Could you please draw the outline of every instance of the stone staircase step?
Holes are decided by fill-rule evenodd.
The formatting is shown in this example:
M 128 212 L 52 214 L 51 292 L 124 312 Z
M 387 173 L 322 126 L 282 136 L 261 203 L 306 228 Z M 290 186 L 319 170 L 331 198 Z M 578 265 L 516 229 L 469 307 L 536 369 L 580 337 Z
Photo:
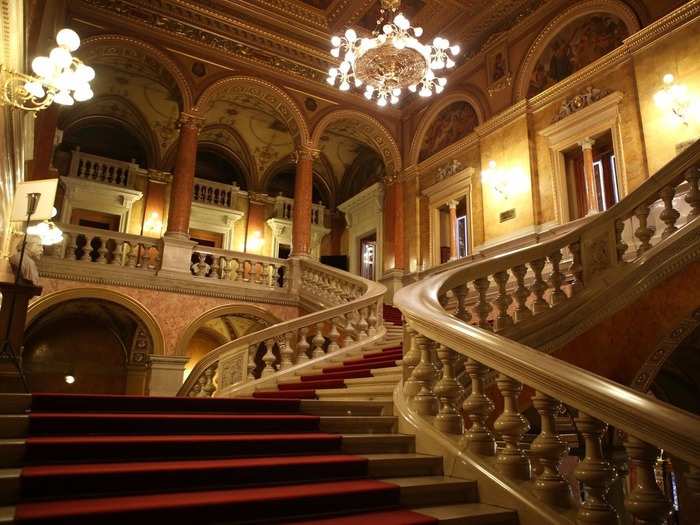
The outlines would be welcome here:
M 344 382 L 348 388 L 355 388 L 355 386 L 359 386 L 379 384 L 387 384 L 396 385 L 400 381 L 402 376 L 398 374 L 384 374 L 366 378 L 345 379 Z
M 350 454 L 393 454 L 410 453 L 414 452 L 415 446 L 415 437 L 411 435 L 393 434 L 344 434 L 342 437 L 342 452 Z
M 517 513 L 511 510 L 491 505 L 480 503 L 466 503 L 462 504 L 424 507 L 411 509 L 422 514 L 432 517 L 437 520 L 440 525 L 518 525 L 518 520 Z
M 375 478 L 391 478 L 425 476 L 442 476 L 443 472 L 443 460 L 441 456 L 435 456 L 423 454 L 411 453 L 387 453 L 383 454 L 364 454 L 363 456 L 368 458 L 369 462 L 369 476 Z
M 478 501 L 477 483 L 474 481 L 437 475 L 433 476 L 387 478 L 383 477 L 382 481 L 399 485 L 401 489 L 401 504 L 408 506 L 442 505 L 460 503 L 472 503 Z
M 398 418 L 394 416 L 320 416 L 320 431 L 333 434 L 357 434 L 380 433 L 394 433 L 397 427 Z
M 389 416 L 393 415 L 393 403 L 389 404 L 384 402 L 368 401 L 335 401 L 317 400 L 301 400 L 301 412 L 307 414 L 323 416 L 383 416 Z
M 394 385 L 372 385 L 370 386 L 357 386 L 353 388 L 333 389 L 326 389 L 317 391 L 318 398 L 322 400 L 358 400 L 377 401 L 392 402 L 393 396 Z

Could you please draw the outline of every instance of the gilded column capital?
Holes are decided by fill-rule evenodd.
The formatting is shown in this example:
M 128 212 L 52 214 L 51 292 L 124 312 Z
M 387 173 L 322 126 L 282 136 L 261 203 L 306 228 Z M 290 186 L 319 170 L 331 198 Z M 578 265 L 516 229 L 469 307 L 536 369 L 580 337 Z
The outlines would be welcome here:
M 180 128 L 187 127 L 185 128 L 195 129 L 198 133 L 204 125 L 204 118 L 198 115 L 190 113 L 182 112 L 179 117 L 177 123 L 177 127 Z
M 595 144 L 595 140 L 590 138 L 586 138 L 578 142 L 579 146 L 584 150 L 591 150 L 594 144 Z
M 291 157 L 294 163 L 297 164 L 303 160 L 314 160 L 318 159 L 320 154 L 320 150 L 313 148 L 308 145 L 303 145 L 291 153 Z
M 418 178 L 420 174 L 420 169 L 419 171 L 418 165 L 413 165 L 408 167 L 407 167 L 398 174 L 399 180 L 403 182 L 409 181 Z
M 172 181 L 172 174 L 169 172 L 153 169 L 147 169 L 147 177 L 149 181 L 158 183 L 167 184 Z

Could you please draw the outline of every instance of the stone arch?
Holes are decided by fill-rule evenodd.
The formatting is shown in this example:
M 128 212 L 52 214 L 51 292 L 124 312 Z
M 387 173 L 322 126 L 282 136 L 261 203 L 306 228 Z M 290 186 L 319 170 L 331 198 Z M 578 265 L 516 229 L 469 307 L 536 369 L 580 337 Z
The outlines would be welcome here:
M 248 95 L 260 100 L 273 110 L 287 126 L 297 146 L 303 146 L 308 144 L 310 140 L 308 127 L 301 111 L 291 97 L 283 90 L 271 83 L 258 78 L 246 76 L 233 76 L 221 79 L 208 86 L 198 99 L 194 110 L 202 116 L 206 113 L 207 107 L 214 95 L 219 92 L 235 93 Z
M 262 321 L 270 326 L 282 322 L 279 318 L 270 312 L 260 307 L 252 305 L 235 304 L 218 306 L 203 313 L 191 322 L 182 333 L 175 348 L 175 355 L 184 357 L 187 353 L 187 347 L 189 342 L 195 333 L 209 321 L 227 315 L 246 315 L 254 317 Z
M 56 306 L 67 301 L 79 299 L 94 299 L 108 301 L 123 307 L 135 315 L 143 324 L 148 331 L 153 345 L 153 355 L 165 355 L 165 343 L 163 333 L 159 323 L 146 307 L 131 297 L 112 290 L 101 288 L 73 288 L 51 293 L 38 299 L 29 306 L 25 327 L 29 327 L 39 316 Z
M 247 167 L 234 151 L 225 145 L 216 142 L 202 141 L 198 141 L 198 153 L 205 151 L 216 154 L 232 164 L 237 165 L 241 170 L 245 186 L 244 190 L 250 190 L 252 187 L 252 178 L 249 173 Z
M 434 102 L 428 109 L 420 120 L 413 138 L 409 152 L 408 163 L 410 166 L 418 164 L 420 153 L 426 134 L 435 120 L 440 114 L 445 109 L 456 102 L 465 101 L 473 108 L 476 114 L 479 124 L 483 123 L 487 117 L 486 104 L 482 102 L 480 98 L 471 92 L 460 90 L 446 95 Z
M 118 47 L 125 47 L 141 51 L 147 56 L 151 58 L 171 75 L 177 85 L 181 101 L 181 112 L 189 112 L 192 106 L 193 99 L 190 87 L 183 72 L 174 60 L 157 48 L 141 40 L 127 36 L 115 34 L 107 34 L 88 37 L 82 43 L 78 55 L 90 65 L 91 58 L 97 58 L 100 49 L 113 50 Z
M 315 126 L 311 140 L 312 147 L 318 149 L 321 137 L 324 131 L 333 123 L 343 119 L 348 120 L 355 120 L 360 122 L 362 126 L 361 130 L 371 141 L 370 145 L 379 153 L 383 160 L 386 168 L 387 175 L 391 176 L 400 172 L 402 168 L 401 156 L 399 147 L 391 133 L 375 118 L 352 109 L 338 109 L 330 112 L 323 116 Z
M 94 124 L 110 122 L 115 122 L 127 129 L 135 138 L 139 139 L 143 146 L 147 157 L 147 168 L 156 168 L 161 161 L 161 154 L 156 136 L 143 114 L 135 105 L 128 100 L 118 95 L 108 95 L 94 98 L 91 104 L 81 104 L 73 107 L 69 110 L 62 112 L 59 118 L 59 126 L 63 131 L 65 135 L 68 131 L 77 127 L 84 127 Z M 115 113 L 112 109 L 116 103 L 118 109 Z M 111 109 L 106 109 L 107 105 Z
M 576 4 L 563 11 L 548 23 L 532 44 L 522 62 L 516 77 L 513 102 L 517 102 L 527 96 L 530 79 L 543 52 L 562 30 L 579 18 L 596 13 L 613 15 L 620 19 L 626 26 L 630 35 L 640 30 L 640 24 L 635 12 L 621 0 L 588 0 Z
M 335 206 L 335 201 L 337 194 L 337 186 L 336 182 L 328 168 L 327 162 L 324 162 L 322 153 L 318 160 L 314 161 L 313 172 L 313 182 L 319 184 L 323 189 L 327 197 L 324 203 L 327 207 L 332 208 Z M 270 184 L 274 177 L 284 170 L 291 169 L 296 169 L 291 158 L 282 158 L 270 165 L 262 176 L 259 187 L 261 192 L 270 194 L 268 189 Z M 320 167 L 324 169 L 317 169 Z M 277 195 L 270 195 L 274 197 Z
M 223 145 L 231 154 L 237 158 L 246 175 L 246 181 L 249 189 L 253 188 L 258 176 L 256 164 L 247 144 L 240 135 L 233 127 L 223 124 L 211 124 L 203 128 L 199 134 L 199 143 L 203 142 Z M 218 132 L 230 136 L 230 138 L 240 150 L 240 153 L 236 151 L 228 144 L 222 143 L 207 135 Z

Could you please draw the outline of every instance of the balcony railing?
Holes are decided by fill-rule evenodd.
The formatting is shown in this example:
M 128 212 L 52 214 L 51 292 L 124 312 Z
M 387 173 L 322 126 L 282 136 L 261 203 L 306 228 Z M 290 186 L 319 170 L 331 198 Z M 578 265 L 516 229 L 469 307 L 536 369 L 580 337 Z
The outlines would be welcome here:
M 199 245 L 194 248 L 192 257 L 191 272 L 194 277 L 238 283 L 248 286 L 255 286 L 267 288 L 285 288 L 288 268 L 286 261 L 278 259 L 205 247 Z
M 72 153 L 71 161 L 68 176 L 85 180 L 127 188 L 132 188 L 134 183 L 133 178 L 137 172 L 144 171 L 134 162 L 124 162 L 82 152 L 77 147 Z
M 232 185 L 215 182 L 199 178 L 195 178 L 193 188 L 193 202 L 226 208 L 233 209 L 235 196 L 239 189 L 237 185 Z
M 275 198 L 274 211 L 274 217 L 281 219 L 292 220 L 293 218 L 294 200 L 290 198 L 282 196 L 278 196 Z M 323 226 L 324 222 L 324 218 L 325 206 L 322 204 L 312 204 L 311 217 L 311 223 L 315 225 L 319 225 Z

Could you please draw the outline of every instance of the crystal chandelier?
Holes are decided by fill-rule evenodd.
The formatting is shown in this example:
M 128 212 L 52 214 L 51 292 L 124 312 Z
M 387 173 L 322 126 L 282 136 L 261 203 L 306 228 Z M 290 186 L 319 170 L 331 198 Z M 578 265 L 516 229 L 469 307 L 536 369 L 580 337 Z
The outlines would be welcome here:
M 337 85 L 341 91 L 348 91 L 353 83 L 358 88 L 365 86 L 364 96 L 369 100 L 375 97 L 379 107 L 397 103 L 404 88 L 423 97 L 442 92 L 447 82 L 447 78 L 436 76 L 435 72 L 454 67 L 454 58 L 460 53 L 460 47 L 439 36 L 434 38 L 432 45 L 425 45 L 418 40 L 423 32 L 421 27 L 412 27 L 408 19 L 397 11 L 401 0 L 381 0 L 381 9 L 377 27 L 370 38 L 360 38 L 354 29 L 347 29 L 343 37 L 333 35 L 331 55 L 338 59 L 343 52 L 342 61 L 338 67 L 330 68 L 327 80 L 330 85 Z

